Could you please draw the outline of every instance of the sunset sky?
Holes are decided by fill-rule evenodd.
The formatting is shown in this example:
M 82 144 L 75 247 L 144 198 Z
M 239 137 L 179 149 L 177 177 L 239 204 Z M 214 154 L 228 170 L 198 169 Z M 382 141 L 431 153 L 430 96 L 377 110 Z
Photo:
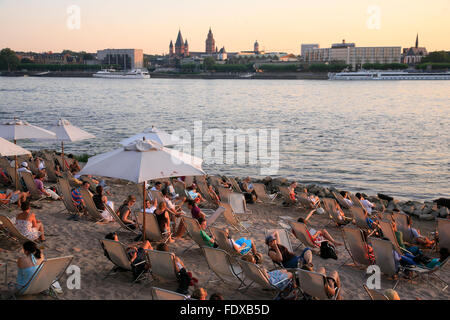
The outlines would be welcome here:
M 355 42 L 357 46 L 395 46 L 408 47 L 414 45 L 417 31 L 421 46 L 425 46 L 429 51 L 440 50 L 450 50 L 450 0 L 323 0 L 319 1 L 287 0 L 229 0 L 225 1 L 207 0 L 120 0 L 69 0 L 0 0 L 0 48 L 8 47 L 17 51 L 50 51 L 59 52 L 64 49 L 93 52 L 106 48 L 139 48 L 150 54 L 167 53 L 170 40 L 175 41 L 179 27 L 184 38 L 188 40 L 191 51 L 204 51 L 206 36 L 210 25 L 218 48 L 224 46 L 228 52 L 251 49 L 255 40 L 259 41 L 261 50 L 280 51 L 299 54 L 301 43 L 318 43 L 324 48 L 344 39 L 348 42 Z M 66 24 L 71 17 L 67 10 L 72 4 L 80 7 L 80 29 L 70 29 Z M 379 29 L 367 25 L 375 26 L 377 20 L 376 11 L 367 12 L 371 6 L 379 6 Z

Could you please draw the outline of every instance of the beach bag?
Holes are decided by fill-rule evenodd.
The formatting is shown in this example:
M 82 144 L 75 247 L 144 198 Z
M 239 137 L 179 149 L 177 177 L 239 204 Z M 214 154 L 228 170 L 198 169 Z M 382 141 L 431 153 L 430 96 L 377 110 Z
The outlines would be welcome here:
M 188 273 L 185 268 L 181 268 L 177 275 L 179 285 L 176 291 L 178 293 L 182 294 L 186 294 L 188 293 L 188 289 L 191 284 L 191 275 L 189 274 Z
M 333 259 L 337 260 L 337 257 L 334 246 L 332 245 L 327 241 L 323 241 L 322 243 L 321 241 L 320 252 L 320 257 L 324 259 L 332 258 Z

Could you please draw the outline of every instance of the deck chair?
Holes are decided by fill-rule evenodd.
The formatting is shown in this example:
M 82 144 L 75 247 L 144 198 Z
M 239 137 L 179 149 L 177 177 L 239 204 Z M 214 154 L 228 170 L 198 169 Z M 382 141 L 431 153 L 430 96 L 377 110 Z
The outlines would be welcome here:
M 172 184 L 174 188 L 176 193 L 181 197 L 185 196 L 185 186 L 183 182 L 174 179 L 172 182 Z
M 50 182 L 57 182 L 58 177 L 55 170 L 53 159 L 43 158 L 45 166 L 45 170 L 47 175 L 47 181 Z
M 215 222 L 225 211 L 226 210 L 225 207 L 221 206 L 219 206 L 214 212 L 214 213 L 207 218 L 207 225 L 210 226 L 214 224 Z
M 299 193 L 301 194 L 298 194 L 297 199 L 299 204 L 306 209 L 317 209 L 320 205 L 320 201 L 316 207 L 308 198 L 307 194 L 303 193 Z
M 232 208 L 230 204 L 224 203 L 219 203 L 220 206 L 225 208 L 225 210 L 223 213 L 225 219 L 228 224 L 238 231 L 244 231 L 248 233 L 250 233 L 248 229 L 247 228 L 234 213 Z
M 5 234 L 9 239 L 17 241 L 23 243 L 27 241 L 30 241 L 35 242 L 35 241 L 30 239 L 25 236 L 17 229 L 15 225 L 7 216 L 3 215 L 0 214 L 0 221 L 2 224 L 3 228 L 4 228 L 8 231 Z
M 129 259 L 128 255 L 123 244 L 117 241 L 105 239 L 100 240 L 100 244 L 104 251 L 108 254 L 107 257 L 114 265 L 113 267 L 107 274 L 104 278 L 106 278 L 113 273 L 119 270 L 132 271 L 132 264 Z M 145 270 L 133 281 L 135 282 L 140 280 L 144 276 Z M 146 261 L 142 261 L 136 265 L 146 263 Z
M 80 192 L 86 206 L 87 213 L 91 216 L 91 218 L 98 222 L 104 220 L 103 216 L 101 214 L 102 211 L 97 209 L 92 197 L 88 191 L 84 188 L 80 188 Z
M 174 253 L 162 251 L 152 250 L 147 250 L 147 254 L 149 258 L 151 266 L 151 274 L 154 279 L 160 278 L 171 281 L 178 281 L 177 275 L 175 269 L 175 257 Z
M 34 200 L 38 200 L 38 201 L 46 198 L 46 196 L 42 194 L 41 193 L 37 188 L 31 173 L 26 172 L 22 172 L 21 175 L 25 183 L 27 188 L 31 195 L 31 198 Z
M 370 228 L 366 219 L 366 215 L 364 209 L 354 206 L 350 207 L 349 211 L 355 220 L 356 226 L 366 231 L 370 234 L 371 234 L 375 231 L 371 229 Z
M 241 193 L 232 192 L 229 196 L 230 205 L 232 208 L 234 213 L 237 214 L 251 214 L 252 212 L 253 211 L 247 209 L 244 195 Z
M 210 184 L 215 187 L 221 186 L 220 185 L 221 178 L 217 176 L 209 176 Z
M 148 193 L 148 196 L 150 200 L 154 200 L 156 197 L 158 204 L 164 202 L 164 198 L 161 191 L 150 190 Z
M 353 193 L 348 193 L 350 199 L 353 203 L 353 207 L 358 207 L 364 209 L 364 207 L 360 201 L 356 196 L 357 195 L 351 194 Z
M 9 176 L 11 180 L 11 182 L 14 187 L 17 185 L 19 188 L 19 190 L 23 191 L 23 187 L 21 182 L 20 181 L 20 174 L 19 172 L 17 176 L 19 180 L 16 185 L 16 177 L 15 168 L 13 167 L 6 167 L 5 170 Z
M 373 289 L 369 289 L 366 285 L 363 285 L 363 287 L 367 293 L 371 300 L 389 300 L 384 294 L 378 291 Z
M 324 284 L 325 284 L 327 277 L 320 273 L 309 271 L 301 269 L 297 269 L 297 274 L 299 281 L 300 285 L 300 289 L 303 294 L 307 294 L 311 296 L 320 300 L 330 300 L 325 290 Z M 339 288 L 334 296 L 330 299 L 335 301 L 339 293 Z
M 294 252 L 289 236 L 289 234 L 288 230 L 284 229 L 265 229 L 265 236 L 266 238 L 269 234 L 270 235 L 278 234 L 279 244 L 280 244 L 287 248 L 290 252 Z
M 59 178 L 57 178 L 57 187 L 58 189 L 64 204 L 68 212 L 73 214 L 80 213 L 78 209 L 75 205 L 72 199 L 71 188 L 67 179 Z
M 383 236 L 391 241 L 394 247 L 394 248 L 400 255 L 404 253 L 410 253 L 409 251 L 400 247 L 396 238 L 395 233 L 390 222 L 381 220 L 380 219 L 379 224 L 380 228 L 383 234 Z
M 324 210 L 327 212 L 331 220 L 337 224 L 339 226 L 345 225 L 352 221 L 354 219 L 347 217 L 343 219 L 339 219 L 339 217 L 337 213 L 337 208 L 338 204 L 337 204 L 336 200 L 329 198 L 323 198 L 322 201 Z
M 185 180 L 184 182 L 186 187 L 190 187 L 194 182 L 194 176 L 187 176 L 186 175 Z
M 257 196 L 257 199 L 262 201 L 264 203 L 274 204 L 274 201 L 277 195 L 276 193 L 272 195 L 270 195 L 267 193 L 265 185 L 261 183 L 253 183 L 253 188 Z
M 201 229 L 199 224 L 197 220 L 186 216 L 182 216 L 182 220 L 186 229 L 187 232 L 191 239 L 201 248 L 206 244 L 200 234 Z M 183 253 L 190 249 L 194 244 L 193 244 L 187 248 Z
M 200 176 L 204 179 L 199 179 L 197 182 L 197 186 L 201 194 L 206 201 L 214 204 L 214 200 L 212 198 L 209 193 L 208 187 L 206 181 L 203 176 Z
M 394 255 L 393 252 L 394 248 L 391 241 L 375 238 L 371 238 L 371 242 L 375 257 L 376 264 L 380 267 L 381 272 L 388 276 L 388 277 L 392 277 L 398 273 L 395 267 Z M 397 280 L 394 285 L 393 289 L 395 289 L 399 282 L 399 280 Z
M 285 186 L 279 186 L 279 191 L 282 196 L 283 200 L 289 205 L 296 205 L 297 203 L 297 202 L 291 199 L 290 195 L 289 188 Z
M 372 263 L 368 257 L 367 244 L 364 237 L 362 232 L 359 228 L 355 228 L 350 226 L 346 226 L 342 228 L 345 247 L 350 256 L 354 263 L 354 266 L 358 267 L 359 266 L 364 268 L 370 265 Z
M 450 250 L 450 219 L 436 218 L 437 222 L 437 228 L 439 235 L 439 247 L 442 248 L 446 248 Z
M 305 224 L 300 222 L 288 221 L 290 222 L 288 222 L 292 229 L 294 236 L 301 242 L 298 247 L 297 245 L 296 251 L 301 244 L 302 244 L 306 247 L 310 247 L 312 249 L 317 248 L 321 248 L 316 244 L 314 243 L 309 234 L 309 232 Z
M 345 209 L 349 209 L 351 207 L 345 200 L 345 199 L 340 193 L 332 191 L 332 193 L 335 198 L 341 207 L 341 208 Z
M 235 178 L 229 177 L 228 180 L 232 186 L 232 188 L 235 192 L 240 193 L 242 193 L 243 192 L 240 187 L 238 183 L 236 182 Z
M 217 188 L 219 193 L 219 197 L 222 203 L 230 203 L 229 200 L 229 196 L 232 192 L 232 190 L 219 186 Z
M 97 184 L 92 180 L 93 179 L 87 176 L 88 175 L 84 175 L 79 178 L 81 179 L 79 180 L 88 182 L 90 186 L 89 189 L 92 193 L 96 193 L 97 192 L 96 190 Z
M 233 266 L 233 261 L 230 255 L 224 250 L 205 246 L 200 249 L 202 249 L 206 260 L 209 267 L 217 276 L 220 280 L 226 284 L 230 285 L 235 282 L 236 279 L 239 283 L 239 287 L 237 289 L 241 288 L 244 284 L 240 276 L 242 272 L 240 265 L 234 264 Z M 208 282 L 212 279 L 210 278 L 207 282 Z
M 138 234 L 138 231 L 130 228 L 124 223 L 116 213 L 115 211 L 111 209 L 111 207 L 106 204 L 105 203 L 105 207 L 109 214 L 113 217 L 114 221 L 118 223 L 119 224 L 119 228 L 116 231 L 123 229 L 127 231 L 129 231 L 135 234 Z
M 267 277 L 259 265 L 249 262 L 243 260 L 239 260 L 239 263 L 242 269 L 244 280 L 245 281 L 249 280 L 251 282 L 241 289 L 246 290 L 255 283 L 259 285 L 264 290 L 271 290 L 276 292 L 274 299 L 278 296 L 281 291 L 276 285 L 281 283 L 286 282 L 286 286 L 291 279 L 287 278 L 273 285 Z
M 442 290 L 443 291 L 447 289 L 449 284 L 444 280 L 437 275 L 436 272 L 444 270 L 448 264 L 450 259 L 450 257 L 447 257 L 440 265 L 432 269 L 428 268 L 425 266 L 419 265 L 421 266 L 407 266 L 403 269 L 415 272 L 415 276 L 412 277 L 415 278 L 419 277 L 423 279 L 427 276 L 428 276 L 427 283 L 432 284 L 429 277 L 433 277 L 444 285 L 442 289 L 438 288 Z
M 241 257 L 243 256 L 237 251 L 234 248 L 231 244 L 224 230 L 214 227 L 210 227 L 211 234 L 212 234 L 217 243 L 219 248 L 225 251 L 232 256 Z M 251 251 L 247 252 L 250 253 Z
M 152 299 L 155 300 L 194 300 L 192 299 L 191 299 L 187 296 L 179 293 L 155 287 L 151 288 L 152 295 Z
M 165 243 L 169 240 L 168 233 L 161 233 L 157 219 L 155 215 L 147 213 L 146 216 L 146 222 L 145 220 L 146 225 L 145 227 L 146 239 L 152 241 L 160 241 Z M 137 221 L 140 226 L 144 225 L 143 224 L 143 212 L 139 211 L 138 213 L 137 211 Z
M 33 295 L 41 293 L 45 291 L 49 290 L 50 295 L 57 298 L 56 292 L 52 289 L 52 284 L 60 279 L 63 274 L 70 264 L 73 259 L 73 256 L 63 256 L 65 257 L 52 258 L 43 260 L 34 273 L 30 280 L 23 287 L 18 289 L 14 292 L 13 297 L 27 295 Z

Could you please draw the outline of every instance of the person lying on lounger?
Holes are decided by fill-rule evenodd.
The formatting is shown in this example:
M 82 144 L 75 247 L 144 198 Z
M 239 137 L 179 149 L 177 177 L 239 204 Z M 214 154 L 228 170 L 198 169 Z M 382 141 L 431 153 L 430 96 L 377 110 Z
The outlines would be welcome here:
M 353 202 L 349 197 L 348 192 L 344 191 L 340 191 L 340 193 L 344 199 L 344 200 L 349 206 L 353 206 Z
M 187 205 L 192 214 L 192 218 L 199 220 L 201 218 L 206 218 L 206 216 L 197 205 L 197 203 L 193 200 L 188 200 L 187 203 Z
M 360 193 L 356 193 L 355 195 L 360 201 L 366 212 L 370 215 L 372 215 L 372 213 L 373 209 L 377 206 L 371 202 L 363 197 Z
M 407 216 L 407 221 L 408 225 L 407 227 L 411 233 L 414 239 L 415 243 L 416 243 L 425 248 L 431 248 L 435 244 L 435 240 L 431 240 L 429 239 L 425 236 L 421 235 L 419 230 L 412 227 L 412 220 L 411 216 Z
M 206 232 L 207 224 L 206 219 L 202 218 L 198 219 L 198 220 L 200 227 L 200 235 L 204 242 L 205 246 L 216 248 L 218 247 L 218 245 L 215 241 L 214 237 L 207 234 Z
M 201 194 L 197 192 L 196 186 L 197 185 L 193 184 L 191 186 L 186 189 L 187 190 L 190 197 L 193 200 L 198 204 L 199 203 L 201 203 L 205 201 Z
M 93 201 L 97 209 L 102 211 L 101 214 L 103 218 L 107 221 L 113 221 L 114 219 L 106 209 L 106 205 L 108 205 L 113 211 L 114 209 L 114 204 L 112 201 L 108 201 L 108 199 L 106 195 L 104 195 L 104 190 L 102 186 L 98 185 L 97 185 L 96 189 L 96 193 L 93 197 Z
M 314 228 L 309 228 L 308 232 L 312 240 L 316 245 L 320 246 L 320 243 L 324 241 L 328 241 L 332 243 L 332 244 L 336 246 L 340 246 L 344 244 L 343 243 L 335 240 L 328 232 L 326 229 L 315 230 Z M 307 226 L 307 220 L 309 219 L 304 219 L 300 217 L 297 221 L 303 223 Z
M 34 180 L 36 187 L 40 192 L 40 194 L 47 197 L 51 197 L 54 200 L 58 200 L 61 198 L 60 197 L 57 193 L 50 189 L 44 188 L 44 183 L 43 183 L 45 176 L 43 172 L 38 172 L 35 179 Z
M 299 262 L 300 256 L 296 256 L 295 254 L 291 252 L 284 246 L 280 244 L 279 245 L 278 234 L 273 235 L 268 235 L 265 240 L 266 244 L 269 247 L 268 254 L 272 261 L 278 264 L 280 264 L 285 268 L 297 268 Z
M 239 254 L 244 255 L 245 255 L 251 251 L 258 263 L 262 262 L 262 257 L 260 253 L 257 252 L 256 247 L 254 244 L 253 240 L 244 238 L 244 237 L 235 240 L 230 236 L 228 227 L 227 229 L 226 227 L 225 232 L 225 233 L 228 238 L 230 244 Z

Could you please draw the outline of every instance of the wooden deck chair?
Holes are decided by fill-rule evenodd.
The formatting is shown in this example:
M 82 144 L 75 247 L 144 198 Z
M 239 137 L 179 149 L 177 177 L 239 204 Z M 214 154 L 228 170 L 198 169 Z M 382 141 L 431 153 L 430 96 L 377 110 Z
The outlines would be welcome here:
M 232 285 L 236 280 L 240 283 L 238 289 L 243 286 L 243 282 L 240 276 L 242 273 L 241 266 L 233 262 L 233 260 L 229 254 L 225 251 L 220 249 L 204 246 L 200 249 L 202 249 L 206 260 L 209 267 L 217 276 L 220 280 L 226 284 Z M 207 282 L 208 282 L 212 279 L 210 278 Z
M 167 233 L 161 233 L 157 219 L 154 213 L 147 213 L 146 216 L 146 239 L 150 241 L 155 241 L 162 242 L 166 243 L 169 239 L 169 234 Z M 143 213 L 144 212 L 141 211 L 137 212 L 137 221 L 140 226 L 142 231 L 143 227 L 142 229 L 143 221 Z
M 75 205 L 72 198 L 71 189 L 68 180 L 61 178 L 57 178 L 57 187 L 58 189 L 64 204 L 68 212 L 74 214 L 79 212 L 78 208 Z
M 273 284 L 270 281 L 267 277 L 266 274 L 259 265 L 249 262 L 243 260 L 239 260 L 239 263 L 242 269 L 244 280 L 245 281 L 249 280 L 251 282 L 241 289 L 246 290 L 255 283 L 259 285 L 264 290 L 269 290 L 277 292 L 274 297 L 275 299 L 281 291 L 277 286 L 281 283 L 285 282 L 287 285 L 291 279 L 288 278 L 284 279 L 277 283 Z
M 21 243 L 23 243 L 27 241 L 30 241 L 35 242 L 35 240 L 30 239 L 22 234 L 16 227 L 14 223 L 6 216 L 0 214 L 0 222 L 2 223 L 2 227 L 6 229 L 8 233 L 4 233 L 9 239 L 17 241 Z
M 342 228 L 345 247 L 354 263 L 354 267 L 360 267 L 365 268 L 371 264 L 371 262 L 368 256 L 367 245 L 364 237 L 362 232 L 359 228 L 355 228 L 350 226 L 346 226 Z
M 217 189 L 219 193 L 219 197 L 222 203 L 230 203 L 229 200 L 229 196 L 232 192 L 232 190 L 230 189 L 219 186 L 218 185 Z
M 232 192 L 229 196 L 229 202 L 235 214 L 251 214 L 252 212 L 251 210 L 247 209 L 246 205 L 245 196 L 241 193 Z
M 376 264 L 380 267 L 381 272 L 391 278 L 398 273 L 395 267 L 394 254 L 393 252 L 394 248 L 391 241 L 375 238 L 371 238 L 371 244 L 374 252 Z M 394 290 L 398 284 L 399 280 L 397 280 L 393 288 Z
M 450 251 L 450 219 L 436 218 L 437 222 L 437 228 L 439 236 L 439 248 L 446 248 Z
M 191 299 L 187 296 L 179 293 L 168 290 L 155 287 L 151 288 L 152 295 L 152 299 L 155 300 L 194 300 L 192 299 Z
M 240 187 L 238 183 L 236 182 L 235 178 L 229 177 L 228 180 L 232 186 L 233 190 L 238 193 L 242 193 L 243 192 Z
M 38 201 L 46 198 L 46 196 L 42 194 L 41 193 L 37 188 L 33 178 L 32 174 L 31 174 L 27 172 L 22 172 L 21 175 L 33 200 L 38 200 Z
M 187 232 L 190 237 L 200 248 L 206 244 L 200 234 L 201 229 L 199 224 L 197 220 L 186 216 L 182 216 L 182 220 L 186 229 Z M 189 250 L 194 244 L 193 244 L 187 248 L 183 253 Z
M 107 274 L 104 278 L 106 278 L 113 273 L 119 270 L 132 271 L 132 264 L 130 261 L 124 245 L 118 241 L 111 240 L 107 239 L 102 239 L 104 240 L 100 240 L 100 244 L 108 258 L 114 265 L 113 267 Z M 143 271 L 134 281 L 134 282 L 138 281 L 143 278 L 145 271 Z M 142 261 L 135 265 L 146 263 L 146 261 Z
M 72 260 L 73 260 L 73 256 L 63 256 L 65 257 L 52 258 L 43 260 L 38 267 L 29 281 L 23 287 L 16 290 L 14 294 L 14 298 L 17 296 L 29 295 L 33 295 L 41 293 L 49 290 L 50 295 L 57 298 L 56 292 L 52 289 L 52 284 L 59 280 L 69 266 Z
M 371 300 L 389 300 L 384 294 L 374 289 L 370 289 L 365 285 L 363 285 L 363 287 L 367 293 Z
M 346 202 L 344 197 L 338 192 L 336 192 L 332 191 L 332 193 L 335 198 L 339 204 L 341 208 L 345 209 L 349 209 L 351 206 Z
M 270 195 L 267 193 L 265 185 L 262 183 L 253 183 L 253 188 L 257 196 L 257 199 L 262 201 L 263 203 L 274 204 L 274 201 L 277 195 L 277 194 Z
M 80 192 L 86 206 L 87 213 L 97 222 L 104 220 L 103 216 L 101 214 L 102 211 L 98 209 L 97 208 L 90 193 L 84 188 L 80 188 Z
M 278 186 L 280 195 L 281 193 L 282 198 L 287 205 L 296 205 L 297 203 L 297 202 L 291 199 L 290 195 L 289 188 L 285 186 Z
M 301 269 L 297 269 L 297 273 L 300 285 L 300 289 L 302 292 L 320 300 L 330 300 L 325 290 L 324 284 L 327 280 L 326 276 L 320 273 L 305 270 Z M 339 293 L 339 288 L 334 296 L 330 299 L 335 301 Z
M 177 274 L 175 268 L 175 257 L 174 253 L 162 251 L 152 250 L 147 250 L 147 254 L 149 258 L 151 266 L 151 273 L 153 278 L 163 279 L 165 280 L 178 282 Z
M 400 255 L 404 253 L 410 253 L 409 251 L 400 247 L 396 238 L 394 230 L 393 230 L 391 222 L 387 221 L 380 220 L 379 223 L 380 228 L 383 234 L 383 236 L 391 241 L 394 247 L 394 248 Z
M 353 219 L 349 217 L 346 217 L 342 219 L 341 220 L 337 212 L 338 204 L 335 199 L 327 198 L 323 198 L 322 201 L 324 210 L 327 212 L 331 220 L 337 224 L 337 226 L 340 226 L 345 225 L 352 221 Z
M 232 208 L 230 204 L 224 203 L 220 203 L 220 206 L 225 208 L 225 210 L 223 213 L 223 215 L 227 223 L 235 229 L 235 230 L 240 231 L 244 231 L 248 233 L 250 233 L 248 229 L 247 228 L 234 213 Z
M 296 251 L 301 244 L 302 244 L 306 247 L 308 247 L 312 249 L 317 248 L 315 249 L 320 248 L 319 245 L 315 244 L 309 234 L 309 232 L 305 224 L 301 222 L 290 221 L 288 222 L 292 229 L 292 231 L 295 237 L 301 242 L 297 248 L 296 247 Z
M 105 207 L 109 214 L 113 217 L 114 221 L 118 223 L 119 224 L 119 228 L 116 231 L 123 229 L 127 231 L 131 232 L 135 234 L 138 234 L 138 231 L 128 227 L 120 218 L 114 210 L 112 210 L 112 208 L 106 204 L 105 203 Z

